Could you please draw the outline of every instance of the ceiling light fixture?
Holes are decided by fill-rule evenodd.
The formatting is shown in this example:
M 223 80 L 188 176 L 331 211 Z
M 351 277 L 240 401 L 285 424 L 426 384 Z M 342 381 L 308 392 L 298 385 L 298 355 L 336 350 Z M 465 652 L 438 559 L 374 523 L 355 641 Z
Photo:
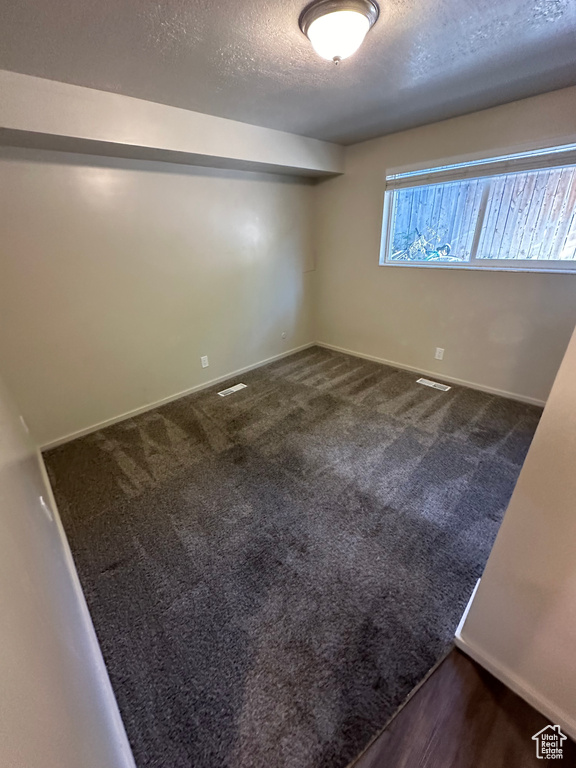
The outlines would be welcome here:
M 316 53 L 323 58 L 332 61 L 336 64 L 356 52 L 362 43 L 367 33 L 379 17 L 379 6 L 372 0 L 317 0 L 305 8 L 301 14 L 299 21 L 300 30 L 309 38 Z

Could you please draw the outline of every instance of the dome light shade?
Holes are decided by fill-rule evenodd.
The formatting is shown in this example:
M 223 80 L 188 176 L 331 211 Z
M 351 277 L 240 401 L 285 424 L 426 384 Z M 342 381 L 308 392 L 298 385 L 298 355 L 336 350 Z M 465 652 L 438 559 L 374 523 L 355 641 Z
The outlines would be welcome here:
M 331 61 L 344 59 L 356 52 L 362 43 L 369 28 L 369 21 L 365 16 L 354 11 L 336 11 L 320 17 L 311 24 L 308 32 L 308 36 L 316 53 L 323 58 Z
M 307 35 L 316 53 L 323 58 L 337 63 L 355 53 L 362 43 L 368 31 L 378 18 L 379 9 L 376 3 L 371 0 L 318 0 L 305 8 L 300 17 L 300 27 L 303 33 Z

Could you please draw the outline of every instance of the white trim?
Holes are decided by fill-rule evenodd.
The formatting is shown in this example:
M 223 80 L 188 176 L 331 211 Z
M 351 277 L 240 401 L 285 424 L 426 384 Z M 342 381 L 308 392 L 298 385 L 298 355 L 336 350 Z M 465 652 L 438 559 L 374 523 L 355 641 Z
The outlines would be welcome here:
M 471 163 L 502 156 L 533 152 L 540 152 L 558 146 L 562 146 L 576 143 L 576 133 L 572 133 L 556 137 L 552 145 L 549 140 L 523 142 L 510 146 L 501 146 L 490 151 L 484 150 L 440 157 L 434 160 L 434 167 Z M 417 172 L 423 172 L 431 167 L 428 161 L 408 163 L 398 166 L 391 166 L 386 169 L 386 177 L 398 174 Z
M 461 618 L 455 633 L 455 637 L 460 637 L 464 624 L 466 620 L 473 601 L 475 597 L 477 591 L 480 584 L 481 579 L 478 579 L 464 611 Z
M 568 168 L 576 165 L 576 144 L 572 143 L 568 145 L 501 156 L 448 164 L 425 169 L 386 175 L 386 190 L 402 189 L 435 184 L 449 183 L 466 179 L 474 179 L 546 170 L 557 168 Z
M 428 377 L 438 378 L 442 381 L 466 387 L 533 405 L 545 407 L 546 401 L 531 397 L 488 386 L 462 379 L 446 375 L 437 371 L 433 371 L 415 367 L 375 356 L 354 351 L 334 345 L 318 341 L 315 345 L 328 349 L 393 367 L 424 375 Z
M 114 731 L 115 745 L 120 749 L 123 760 L 123 765 L 136 768 L 134 759 L 115 695 L 111 683 L 91 616 L 75 565 L 68 540 L 61 519 L 49 477 L 39 448 L 35 448 L 35 452 L 53 520 L 56 527 L 65 565 L 72 584 L 74 594 L 81 612 L 85 631 L 91 647 L 92 659 L 95 663 L 99 687 L 105 697 L 107 715 Z
M 421 268 L 428 269 L 437 268 L 457 270 L 480 271 L 490 271 L 524 273 L 551 274 L 576 274 L 576 266 L 571 269 L 564 268 L 563 263 L 559 261 L 555 262 L 559 267 L 538 267 L 518 266 L 512 267 L 502 266 L 502 260 L 486 260 L 488 266 L 479 266 L 477 261 L 475 264 L 450 262 L 427 262 L 407 261 L 403 262 L 397 261 L 383 261 L 382 258 L 377 266 L 384 267 Z M 549 264 L 553 263 L 544 261 L 531 261 L 532 264 Z M 525 260 L 515 260 L 517 263 L 526 264 Z
M 559 167 L 570 167 L 576 165 L 576 144 L 572 141 L 566 144 L 555 145 L 503 154 L 491 155 L 458 161 L 452 160 L 426 167 L 404 170 L 388 171 L 386 175 L 387 190 L 460 180 L 466 178 L 480 178 L 486 176 L 494 176 L 528 172 Z
M 543 259 L 505 259 L 477 258 L 477 252 L 485 231 L 485 217 L 488 203 L 495 191 L 494 180 L 517 173 L 540 172 L 553 169 L 576 171 L 576 143 L 560 147 L 550 147 L 545 150 L 539 150 L 440 166 L 426 170 L 413 170 L 386 176 L 381 242 L 379 261 L 379 266 L 414 266 L 431 268 L 488 270 L 493 271 L 576 273 L 576 262 L 572 259 L 549 258 Z M 416 260 L 391 258 L 392 235 L 395 225 L 398 192 L 408 189 L 421 189 L 427 186 L 441 187 L 447 185 L 471 180 L 482 181 L 483 192 L 476 216 L 476 223 L 472 246 L 467 259 L 460 261 L 426 259 Z M 569 231 L 564 239 L 564 246 L 567 241 Z M 559 249 L 555 256 L 561 256 Z
M 234 377 L 258 368 L 316 345 L 315 341 L 300 346 L 250 365 L 194 386 L 182 391 L 108 419 L 51 441 L 40 446 L 39 450 L 43 452 L 99 430 L 149 411 L 198 391 L 205 389 Z
M 132 410 L 53 440 L 40 446 L 40 451 L 44 452 L 91 433 L 149 411 L 198 391 L 205 389 L 239 375 L 314 346 L 320 347 L 416 373 L 439 378 L 444 381 L 541 407 L 545 406 L 545 401 L 500 389 L 490 387 L 459 378 L 447 376 L 438 372 L 414 367 L 398 362 L 354 351 L 319 341 L 308 343 L 234 371 Z
M 525 701 L 549 719 L 551 723 L 558 724 L 572 739 L 576 740 L 576 721 L 572 719 L 569 714 L 559 708 L 552 702 L 540 694 L 511 671 L 501 665 L 478 647 L 465 640 L 460 633 L 460 626 L 455 637 L 456 647 L 479 664 Z

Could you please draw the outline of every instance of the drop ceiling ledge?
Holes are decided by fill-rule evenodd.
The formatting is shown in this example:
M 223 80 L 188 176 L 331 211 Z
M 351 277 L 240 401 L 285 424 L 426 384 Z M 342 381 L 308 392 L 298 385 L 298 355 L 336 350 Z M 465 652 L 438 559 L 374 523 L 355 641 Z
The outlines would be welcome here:
M 322 177 L 343 173 L 343 147 L 331 143 L 111 93 L 0 70 L 0 145 L 149 160 L 157 160 L 189 165 L 248 171 L 268 172 L 295 176 Z

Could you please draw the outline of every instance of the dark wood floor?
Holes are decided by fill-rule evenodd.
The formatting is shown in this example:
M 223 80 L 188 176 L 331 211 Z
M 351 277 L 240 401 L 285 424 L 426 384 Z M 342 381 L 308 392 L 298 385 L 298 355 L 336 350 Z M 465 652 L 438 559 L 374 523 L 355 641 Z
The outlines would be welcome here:
M 354 768 L 528 768 L 542 766 L 544 762 L 536 757 L 535 743 L 531 737 L 550 722 L 479 666 L 455 649 L 416 693 L 365 753 L 353 764 Z M 554 762 L 565 767 L 576 766 L 576 744 L 569 740 L 563 743 L 563 759 Z

